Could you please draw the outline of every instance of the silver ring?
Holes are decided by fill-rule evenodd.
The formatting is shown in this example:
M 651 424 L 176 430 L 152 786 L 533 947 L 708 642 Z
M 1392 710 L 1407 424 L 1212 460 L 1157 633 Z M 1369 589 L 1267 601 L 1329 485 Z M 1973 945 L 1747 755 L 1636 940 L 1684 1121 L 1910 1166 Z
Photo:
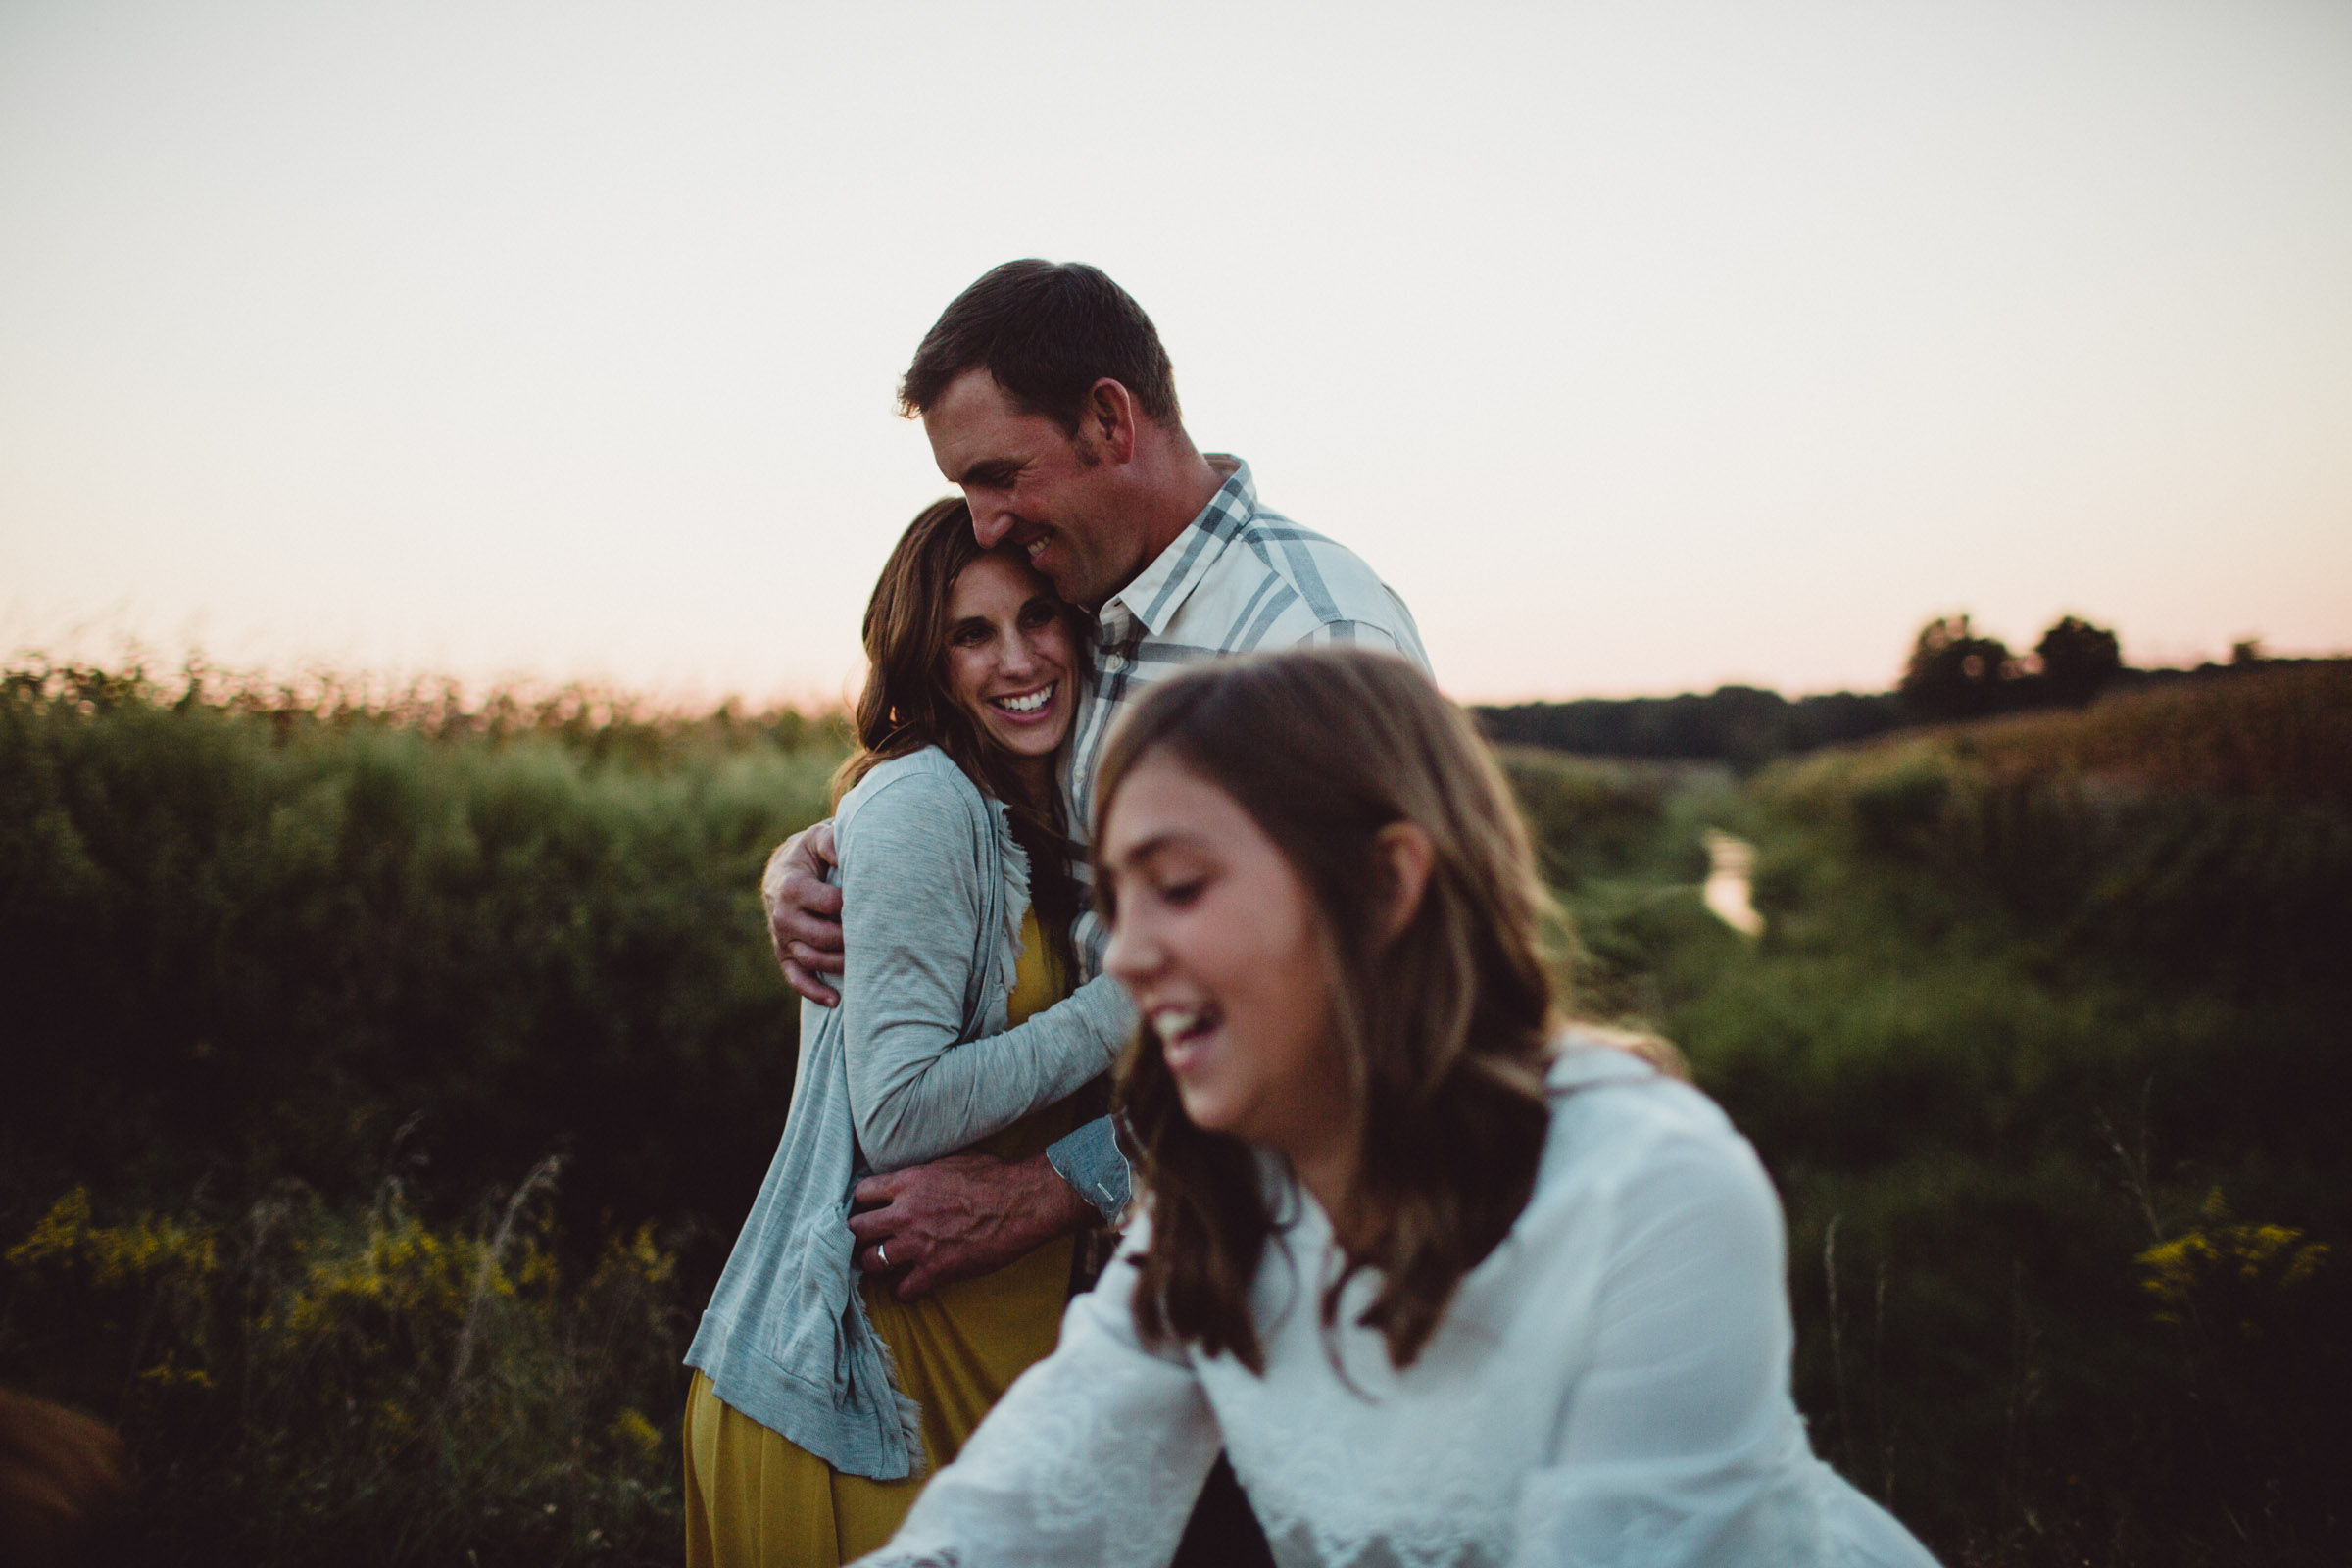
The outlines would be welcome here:
M 886 1250 L 886 1243 L 878 1243 L 876 1249 L 877 1261 L 885 1268 L 889 1267 Z

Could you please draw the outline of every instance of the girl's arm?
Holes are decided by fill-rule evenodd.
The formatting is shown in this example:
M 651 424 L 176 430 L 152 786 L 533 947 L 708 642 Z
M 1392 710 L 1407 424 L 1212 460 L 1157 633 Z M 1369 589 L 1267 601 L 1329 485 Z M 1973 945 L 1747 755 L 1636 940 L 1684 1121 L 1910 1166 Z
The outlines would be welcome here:
M 1785 1298 L 1782 1222 L 1776 1196 L 1745 1147 L 1727 1134 L 1719 1138 L 1680 1136 L 1646 1148 L 1615 1196 L 1611 1246 L 1592 1307 L 1589 1358 L 1569 1393 L 1547 1466 L 1529 1475 L 1519 1504 L 1517 1568 L 1572 1563 L 1668 1568 L 1729 1560 L 1718 1550 L 1761 1521 L 1743 1519 L 1784 1470 L 1790 1332 Z
M 1015 1029 L 957 1046 L 976 948 L 995 953 L 995 938 L 981 945 L 977 927 L 987 901 L 976 842 L 998 830 L 989 809 L 954 781 L 913 771 L 884 783 L 860 805 L 841 838 L 845 944 L 849 959 L 840 990 L 849 1088 L 860 1148 L 875 1170 L 903 1169 L 953 1152 L 1074 1092 L 1108 1069 L 1133 1026 L 1135 1014 L 1123 989 L 1102 977 Z
M 1936 1568 L 1933 1558 L 1888 1518 L 1867 1544 L 1855 1544 L 1825 1509 L 1823 1482 L 1835 1484 L 1814 1460 L 1788 1393 L 1792 1337 L 1786 1286 L 1784 1222 L 1778 1199 L 1751 1149 L 1727 1128 L 1671 1134 L 1643 1149 L 1614 1198 L 1608 1258 L 1593 1300 L 1589 1356 L 1568 1395 L 1546 1467 L 1531 1472 L 1519 1497 L 1515 1568 L 1726 1568 L 1754 1563 Z

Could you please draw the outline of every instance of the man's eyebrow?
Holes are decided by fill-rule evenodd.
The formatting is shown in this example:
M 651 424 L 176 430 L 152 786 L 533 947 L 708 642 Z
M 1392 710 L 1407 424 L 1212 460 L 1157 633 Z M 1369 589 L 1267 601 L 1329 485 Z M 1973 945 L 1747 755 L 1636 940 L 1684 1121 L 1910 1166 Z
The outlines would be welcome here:
M 980 461 L 967 466 L 951 481 L 960 485 L 972 483 L 990 484 L 998 482 L 1010 475 L 1019 466 L 1015 460 L 1004 458 L 993 458 Z

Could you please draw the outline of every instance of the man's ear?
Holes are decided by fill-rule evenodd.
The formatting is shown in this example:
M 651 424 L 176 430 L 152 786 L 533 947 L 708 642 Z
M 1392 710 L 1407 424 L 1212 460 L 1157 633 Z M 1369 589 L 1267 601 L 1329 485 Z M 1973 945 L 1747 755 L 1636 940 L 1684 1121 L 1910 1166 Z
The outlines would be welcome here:
M 1081 435 L 1096 444 L 1098 454 L 1121 465 L 1131 460 L 1136 446 L 1138 410 L 1131 392 L 1120 382 L 1107 376 L 1097 380 L 1089 392 L 1081 416 Z
M 1435 849 L 1425 830 L 1410 821 L 1396 821 L 1383 827 L 1375 836 L 1374 851 L 1383 862 L 1386 906 L 1381 917 L 1381 941 L 1384 946 L 1395 941 L 1410 923 L 1421 906 L 1434 865 Z

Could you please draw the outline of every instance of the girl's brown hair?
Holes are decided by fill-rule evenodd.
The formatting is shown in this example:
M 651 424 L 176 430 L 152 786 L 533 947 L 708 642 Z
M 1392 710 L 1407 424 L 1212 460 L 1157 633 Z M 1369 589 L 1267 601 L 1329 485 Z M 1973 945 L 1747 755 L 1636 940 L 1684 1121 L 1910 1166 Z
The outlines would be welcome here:
M 1377 1269 L 1382 1283 L 1360 1321 L 1383 1334 L 1394 1365 L 1409 1366 L 1434 1333 L 1460 1280 L 1507 1234 L 1530 1195 L 1548 1123 L 1544 1084 L 1554 1012 L 1539 924 L 1549 906 L 1534 872 L 1526 832 L 1505 784 L 1463 715 L 1413 666 L 1392 654 L 1331 648 L 1201 665 L 1153 687 L 1112 736 L 1099 777 L 1094 842 L 1101 846 L 1122 783 L 1149 758 L 1170 760 L 1231 796 L 1282 851 L 1318 906 L 1334 987 L 1333 1012 L 1350 1088 L 1356 1177 L 1336 1230 L 1350 1242 L 1343 1269 L 1322 1293 L 1323 1323 L 1334 1326 L 1342 1290 L 1359 1268 Z M 1249 1293 L 1277 1221 L 1251 1146 L 1190 1122 L 1148 1018 L 1121 1065 L 1117 1095 L 1139 1152 L 1152 1221 L 1133 1313 L 1147 1342 L 1187 1341 L 1263 1371 Z M 1394 890 L 1375 836 L 1394 822 L 1414 823 L 1431 841 L 1435 860 L 1417 907 L 1398 935 L 1383 938 Z
M 1063 974 L 1076 972 L 1067 933 L 1082 898 L 1070 869 L 1071 854 L 1059 792 L 1051 789 L 1043 801 L 1032 800 L 1004 751 L 989 740 L 975 716 L 955 698 L 947 677 L 949 615 L 956 582 L 963 570 L 982 556 L 966 502 L 949 497 L 920 512 L 894 546 L 870 597 L 860 628 L 869 670 L 853 714 L 856 748 L 832 780 L 834 804 L 879 762 L 937 745 L 981 790 L 1006 805 L 1014 837 L 1030 858 L 1030 897 Z M 1064 604 L 1061 611 L 1072 640 L 1072 682 L 1089 679 L 1092 625 L 1085 612 Z

